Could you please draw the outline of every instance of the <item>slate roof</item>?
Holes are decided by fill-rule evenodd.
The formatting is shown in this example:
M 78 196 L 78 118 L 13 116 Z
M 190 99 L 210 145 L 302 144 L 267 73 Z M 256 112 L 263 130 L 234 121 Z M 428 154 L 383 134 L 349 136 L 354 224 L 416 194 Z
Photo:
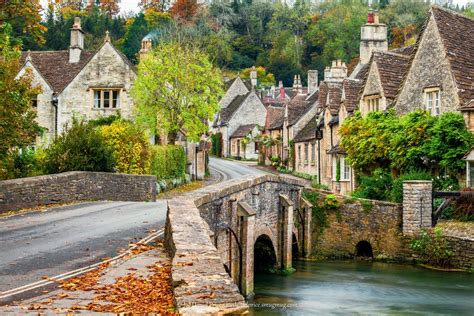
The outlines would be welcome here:
M 346 154 L 345 150 L 338 144 L 337 144 L 330 149 L 326 151 L 328 152 L 326 153 L 331 154 Z
M 410 57 L 406 55 L 396 54 L 389 52 L 375 52 L 372 56 L 372 62 L 376 63 L 384 94 L 388 98 L 393 99 L 396 97 L 398 90 L 403 82 L 406 73 L 410 64 Z
M 363 82 L 361 80 L 345 79 L 343 82 L 344 97 L 345 97 L 343 101 L 342 102 L 348 112 L 352 112 L 356 109 L 358 108 L 359 95 L 361 90 L 363 86 Z
M 452 72 L 456 82 L 461 105 L 467 105 L 470 100 L 474 98 L 474 20 L 447 9 L 433 6 L 431 10 L 445 48 L 451 67 Z
M 342 90 L 343 84 L 342 82 L 332 83 L 322 82 L 320 86 L 319 105 L 323 108 L 328 108 L 332 115 L 337 115 L 339 111 L 340 106 L 342 97 Z
M 391 52 L 408 56 L 412 56 L 411 55 L 415 49 L 416 45 L 414 44 L 410 45 L 405 47 L 397 48 L 389 51 Z
M 257 124 L 249 124 L 247 125 L 240 125 L 231 136 L 230 138 L 238 138 L 245 137 L 250 134 L 256 125 Z
M 316 116 L 315 116 L 307 123 L 305 127 L 303 127 L 295 137 L 293 142 L 307 142 L 311 141 L 315 139 L 315 132 L 317 127 L 317 123 Z
M 250 94 L 250 92 L 246 93 L 248 94 L 242 95 L 237 95 L 231 102 L 228 106 L 220 110 L 219 116 L 221 124 L 226 124 L 237 110 L 247 98 Z
M 272 130 L 279 129 L 283 128 L 284 117 L 285 113 L 285 107 L 275 107 L 270 105 L 267 109 L 266 118 L 265 129 L 268 130 Z
M 288 125 L 291 126 L 297 123 L 300 118 L 309 111 L 312 106 L 314 102 L 308 101 L 306 100 L 307 96 L 306 94 L 299 94 L 301 95 L 296 95 L 293 99 L 288 102 Z
M 44 51 L 24 52 L 22 53 L 20 62 L 24 64 L 28 55 L 30 56 L 33 65 L 38 70 L 54 92 L 61 93 L 73 80 L 91 59 L 95 54 L 95 52 L 89 51 L 82 51 L 79 63 L 69 63 L 69 50 L 64 51 Z

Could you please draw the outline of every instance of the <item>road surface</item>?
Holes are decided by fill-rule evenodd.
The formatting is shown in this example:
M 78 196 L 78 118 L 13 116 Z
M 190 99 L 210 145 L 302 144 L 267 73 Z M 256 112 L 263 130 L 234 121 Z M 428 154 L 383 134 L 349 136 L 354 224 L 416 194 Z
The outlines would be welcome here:
M 103 258 L 115 256 L 120 250 L 128 247 L 129 242 L 137 241 L 148 234 L 150 230 L 158 230 L 164 226 L 166 218 L 166 200 L 159 200 L 155 202 L 89 202 L 75 205 L 53 208 L 45 211 L 0 218 L 0 292 L 15 288 L 41 280 L 43 276 L 54 276 L 98 262 Z M 262 174 L 263 172 L 243 164 L 225 160 L 211 158 L 210 163 L 211 173 L 217 174 L 217 181 L 224 181 L 248 175 Z M 22 298 L 34 296 L 34 292 L 19 296 Z M 1 299 L 0 304 L 9 302 L 11 299 Z

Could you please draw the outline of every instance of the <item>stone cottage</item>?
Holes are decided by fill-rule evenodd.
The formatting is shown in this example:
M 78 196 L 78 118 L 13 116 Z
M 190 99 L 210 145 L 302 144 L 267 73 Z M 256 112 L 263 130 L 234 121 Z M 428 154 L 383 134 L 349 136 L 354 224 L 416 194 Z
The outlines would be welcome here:
M 258 126 L 263 127 L 265 123 L 266 109 L 256 90 L 257 82 L 257 74 L 255 70 L 250 73 L 251 78 L 250 82 L 244 81 L 239 77 L 235 78 L 230 84 L 224 96 L 220 101 L 220 109 L 216 116 L 214 121 L 211 126 L 211 129 L 214 134 L 220 133 L 222 141 L 222 155 L 226 157 L 233 156 L 241 158 L 244 157 L 239 155 L 244 153 L 241 140 L 251 132 L 258 130 Z M 255 144 L 253 143 L 247 146 L 245 152 L 253 147 L 253 152 L 249 152 L 249 158 L 257 155 L 259 153 L 255 149 Z M 245 132 L 250 132 L 243 136 L 239 136 Z M 248 126 L 252 126 L 250 131 Z
M 23 65 L 18 75 L 21 76 L 30 68 L 34 77 L 34 84 L 42 87 L 42 92 L 31 102 L 37 113 L 38 124 L 46 129 L 45 135 L 38 140 L 38 144 L 48 145 L 55 135 L 62 133 L 74 117 L 90 120 L 119 113 L 123 118 L 133 118 L 133 104 L 130 94 L 130 90 L 136 77 L 136 71 L 128 59 L 113 46 L 107 33 L 103 45 L 96 51 L 86 51 L 84 45 L 84 33 L 81 27 L 81 20 L 77 17 L 71 30 L 71 40 L 69 50 L 61 51 L 31 51 L 22 53 L 22 61 Z
M 434 115 L 439 115 L 446 112 L 458 111 L 462 113 L 469 129 L 474 133 L 474 20 L 452 11 L 441 7 L 433 6 L 428 13 L 424 26 L 415 46 L 410 62 L 409 68 L 396 98 L 395 105 L 397 113 L 402 114 L 418 109 L 426 109 Z

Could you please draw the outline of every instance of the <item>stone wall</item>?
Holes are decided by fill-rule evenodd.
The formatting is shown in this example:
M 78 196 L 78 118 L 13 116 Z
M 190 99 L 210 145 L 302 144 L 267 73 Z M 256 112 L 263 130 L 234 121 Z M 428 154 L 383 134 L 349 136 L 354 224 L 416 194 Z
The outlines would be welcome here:
M 453 253 L 452 257 L 450 258 L 450 262 L 454 267 L 466 270 L 474 270 L 474 240 L 469 238 L 458 237 L 450 236 L 445 236 L 445 238 L 448 243 L 449 247 Z
M 0 212 L 3 212 L 25 208 L 33 208 L 42 205 L 71 203 L 76 201 L 95 200 L 134 201 L 156 201 L 156 176 L 151 176 L 120 174 L 97 172 L 84 172 L 76 171 L 50 175 L 17 179 L 12 180 L 0 181 Z
M 357 244 L 361 241 L 368 241 L 372 247 L 374 257 L 384 258 L 401 259 L 404 247 L 403 237 L 401 233 L 402 217 L 402 208 L 400 204 L 371 200 L 355 199 L 340 195 L 336 195 L 341 205 L 337 210 L 327 210 L 327 225 L 322 227 L 317 225 L 317 221 L 313 218 L 313 256 L 319 257 L 338 258 L 351 258 L 355 256 Z M 324 191 L 316 191 L 319 196 L 319 203 L 322 204 L 325 198 L 330 192 Z

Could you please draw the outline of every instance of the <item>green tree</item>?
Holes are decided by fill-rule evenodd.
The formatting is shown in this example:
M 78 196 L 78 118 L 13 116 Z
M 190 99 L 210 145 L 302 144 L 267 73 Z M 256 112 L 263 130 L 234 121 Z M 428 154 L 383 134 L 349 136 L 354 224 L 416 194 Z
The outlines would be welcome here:
M 332 60 L 341 59 L 347 63 L 359 55 L 360 41 L 360 30 L 362 25 L 366 22 L 367 14 L 367 6 L 360 1 L 351 1 L 347 0 L 338 2 L 326 2 L 318 7 L 318 12 L 312 18 L 312 23 L 305 34 L 305 38 L 308 44 L 308 50 L 307 55 L 311 56 L 311 63 L 314 68 L 318 69 L 320 73 L 323 73 L 324 67 L 330 64 Z
M 367 173 L 377 167 L 387 170 L 392 169 L 396 174 L 416 170 L 434 172 L 443 171 L 448 175 L 457 175 L 464 167 L 464 162 L 460 159 L 474 146 L 474 135 L 467 130 L 463 117 L 457 113 L 446 113 L 437 117 L 431 116 L 428 112 L 420 110 L 398 117 L 393 110 L 386 112 L 372 112 L 363 118 L 359 113 L 345 120 L 340 130 L 342 144 L 352 165 L 356 168 Z
M 0 161 L 6 159 L 12 149 L 19 148 L 33 144 L 36 136 L 40 134 L 40 128 L 35 120 L 36 115 L 31 106 L 31 100 L 42 91 L 32 86 L 32 77 L 29 71 L 22 77 L 18 79 L 16 77 L 20 69 L 20 61 L 19 63 L 20 50 L 20 46 L 12 46 L 11 41 L 11 27 L 8 23 L 0 26 L 0 129 Z
M 167 134 L 169 143 L 174 144 L 178 133 L 183 131 L 190 140 L 198 140 L 203 133 L 207 132 L 208 128 L 207 121 L 213 118 L 219 107 L 218 102 L 223 93 L 223 83 L 220 71 L 213 67 L 208 57 L 198 49 L 188 46 L 172 43 L 164 43 L 159 45 L 142 59 L 138 67 L 138 76 L 133 88 L 132 94 L 137 105 L 138 120 L 149 128 L 154 133 L 158 132 Z
M 381 11 L 380 18 L 383 23 L 387 24 L 389 41 L 393 47 L 400 47 L 409 44 L 410 39 L 415 38 L 420 31 L 426 17 L 429 7 L 429 2 L 422 0 L 392 0 L 386 8 Z M 415 40 L 411 40 L 412 43 Z

